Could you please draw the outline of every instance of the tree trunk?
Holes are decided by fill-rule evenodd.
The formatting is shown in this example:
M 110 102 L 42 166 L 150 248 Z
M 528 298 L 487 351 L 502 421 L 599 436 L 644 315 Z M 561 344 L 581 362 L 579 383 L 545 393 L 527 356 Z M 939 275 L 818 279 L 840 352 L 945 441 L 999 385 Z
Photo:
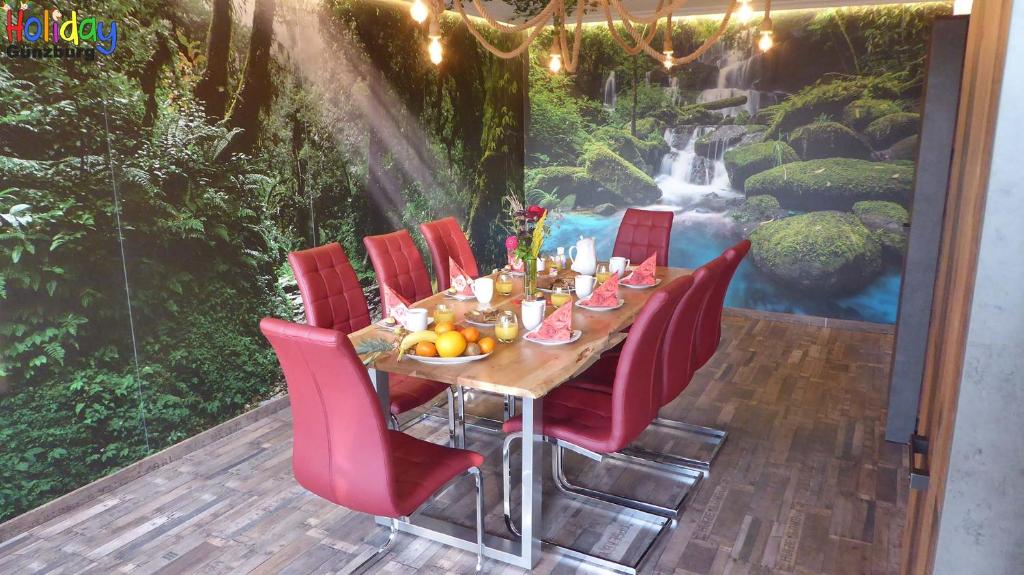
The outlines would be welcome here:
M 207 116 L 213 123 L 224 118 L 228 100 L 228 65 L 232 24 L 231 7 L 231 0 L 213 0 L 212 14 L 207 36 L 206 67 L 195 89 L 195 95 L 202 105 Z
M 634 58 L 632 67 L 633 77 L 633 92 L 632 97 L 631 120 L 630 124 L 631 128 L 631 135 L 636 137 L 637 133 L 636 124 L 637 118 L 638 96 L 638 86 L 639 78 L 637 60 L 638 59 Z
M 241 86 L 228 114 L 229 126 L 242 130 L 225 149 L 226 153 L 248 153 L 254 149 L 259 133 L 261 113 L 270 102 L 272 86 L 269 74 L 270 52 L 273 35 L 273 27 L 275 8 L 275 0 L 256 0 L 253 18 L 252 33 Z
M 143 125 L 149 127 L 153 125 L 158 111 L 158 105 L 156 97 L 156 88 L 162 67 L 171 59 L 171 52 L 164 37 L 158 35 L 156 50 L 149 60 L 144 66 L 139 77 L 139 81 L 142 92 L 146 95 L 146 100 L 144 105 L 145 113 L 143 120 Z

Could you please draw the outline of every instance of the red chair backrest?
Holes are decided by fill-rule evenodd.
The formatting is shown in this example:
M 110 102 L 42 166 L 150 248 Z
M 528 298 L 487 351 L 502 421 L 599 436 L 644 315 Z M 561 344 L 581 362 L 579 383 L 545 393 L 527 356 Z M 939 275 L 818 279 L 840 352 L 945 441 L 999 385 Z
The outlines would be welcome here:
M 388 285 L 400 295 L 413 303 L 433 295 L 430 279 L 421 255 L 407 230 L 403 229 L 383 235 L 367 236 L 363 238 L 380 286 Z
M 686 387 L 692 379 L 697 348 L 698 328 L 701 312 L 714 286 L 715 276 L 707 268 L 703 267 L 693 273 L 693 285 L 682 297 L 671 315 L 661 347 L 661 355 L 662 371 L 660 397 L 660 405 L 664 406 L 674 400 Z
M 307 323 L 313 326 L 341 331 L 347 334 L 363 328 L 370 324 L 370 317 L 365 296 L 354 270 L 342 247 L 337 243 L 331 243 L 319 247 L 290 253 L 288 258 L 297 281 L 304 307 Z
M 660 407 L 661 364 L 658 360 L 662 341 L 671 313 L 693 282 L 692 276 L 683 276 L 673 281 L 650 297 L 641 310 L 632 325 L 618 361 L 612 391 L 612 430 L 608 445 L 609 452 L 621 449 L 634 440 L 655 418 Z
M 674 215 L 672 211 L 658 211 L 629 208 L 625 213 L 620 224 L 613 249 L 613 256 L 624 257 L 637 264 L 649 257 L 653 253 L 657 253 L 657 266 L 668 266 L 671 233 Z
M 314 493 L 341 506 L 364 513 L 394 517 L 399 514 L 390 454 L 390 444 L 382 410 L 367 373 L 346 334 L 339 331 L 292 323 L 272 318 L 264 318 L 259 326 L 275 350 L 286 379 L 293 418 L 293 447 L 292 464 L 295 477 L 300 484 Z
M 721 324 L 727 290 L 738 267 L 750 249 L 751 242 L 745 239 L 727 250 L 718 258 L 713 261 L 719 261 L 721 268 L 718 272 L 716 280 L 703 311 L 701 313 L 697 361 L 696 368 L 700 368 L 708 362 L 717 350 L 721 337 Z
M 454 217 L 447 217 L 435 221 L 424 223 L 419 226 L 429 250 L 438 291 L 442 291 L 450 288 L 449 257 L 458 263 L 467 274 L 474 278 L 479 276 L 478 266 L 468 240 Z

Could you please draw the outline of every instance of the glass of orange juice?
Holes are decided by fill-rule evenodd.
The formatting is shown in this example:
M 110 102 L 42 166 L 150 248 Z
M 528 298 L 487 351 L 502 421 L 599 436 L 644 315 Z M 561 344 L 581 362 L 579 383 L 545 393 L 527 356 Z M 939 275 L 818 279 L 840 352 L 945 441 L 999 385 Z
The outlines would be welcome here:
M 499 295 L 507 296 L 512 294 L 513 284 L 512 277 L 506 273 L 500 273 L 495 284 L 495 289 Z
M 500 342 L 505 343 L 512 343 L 518 336 L 519 328 L 518 319 L 514 312 L 510 311 L 504 311 L 498 317 L 495 326 L 495 334 Z
M 603 283 L 609 278 L 611 274 L 608 267 L 607 263 L 598 263 L 596 270 L 595 277 L 598 283 Z
M 567 303 L 571 300 L 571 295 L 567 291 L 560 287 L 555 288 L 550 297 L 552 305 L 556 307 L 560 307 Z
M 454 323 L 455 319 L 455 314 L 453 309 L 446 304 L 442 303 L 436 306 L 433 315 L 435 324 L 450 323 Z

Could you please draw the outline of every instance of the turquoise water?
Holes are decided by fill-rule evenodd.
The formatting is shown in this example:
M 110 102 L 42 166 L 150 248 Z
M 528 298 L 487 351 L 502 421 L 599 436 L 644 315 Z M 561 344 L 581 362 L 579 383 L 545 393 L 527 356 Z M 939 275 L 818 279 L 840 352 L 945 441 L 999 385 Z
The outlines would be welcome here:
M 878 279 L 856 294 L 839 297 L 796 291 L 777 284 L 763 273 L 747 258 L 738 269 L 727 295 L 726 306 L 881 323 L 895 323 L 901 278 L 899 269 L 887 269 Z M 682 210 L 676 210 L 670 252 L 670 266 L 695 268 L 714 258 L 737 241 L 732 223 L 722 214 Z M 618 225 L 622 217 L 622 212 L 607 217 L 576 213 L 559 215 L 545 244 L 545 251 L 552 251 L 557 246 L 572 246 L 581 235 L 595 238 L 599 259 L 607 260 L 611 253 Z

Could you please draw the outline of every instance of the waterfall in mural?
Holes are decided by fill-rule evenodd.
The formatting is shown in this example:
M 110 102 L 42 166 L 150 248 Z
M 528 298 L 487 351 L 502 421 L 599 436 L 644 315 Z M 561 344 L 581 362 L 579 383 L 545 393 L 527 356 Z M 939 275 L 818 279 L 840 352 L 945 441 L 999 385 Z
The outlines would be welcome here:
M 616 94 L 617 88 L 616 83 L 615 72 L 613 69 L 608 75 L 604 85 L 603 93 L 604 103 L 604 108 L 611 111 L 615 109 L 616 101 Z
M 744 237 L 752 240 L 751 254 L 734 276 L 725 302 L 733 307 L 883 323 L 895 322 L 913 183 L 926 38 L 930 19 L 948 12 L 948 6 L 926 5 L 841 10 L 852 44 L 835 42 L 833 29 L 820 23 L 821 12 L 789 12 L 775 20 L 775 49 L 767 56 L 756 52 L 750 27 L 733 26 L 694 62 L 667 70 L 656 61 L 625 58 L 605 27 L 585 30 L 588 58 L 582 61 L 567 98 L 564 82 L 548 82 L 548 74 L 531 74 L 530 107 L 535 119 L 528 135 L 526 186 L 528 200 L 557 210 L 545 249 L 574 244 L 580 235 L 594 236 L 599 257 L 609 258 L 620 220 L 626 208 L 670 211 L 674 214 L 669 264 L 695 269 Z M 676 47 L 708 37 L 704 23 L 682 19 Z M 909 37 L 888 22 L 914 22 Z M 617 77 L 642 80 L 617 82 Z

